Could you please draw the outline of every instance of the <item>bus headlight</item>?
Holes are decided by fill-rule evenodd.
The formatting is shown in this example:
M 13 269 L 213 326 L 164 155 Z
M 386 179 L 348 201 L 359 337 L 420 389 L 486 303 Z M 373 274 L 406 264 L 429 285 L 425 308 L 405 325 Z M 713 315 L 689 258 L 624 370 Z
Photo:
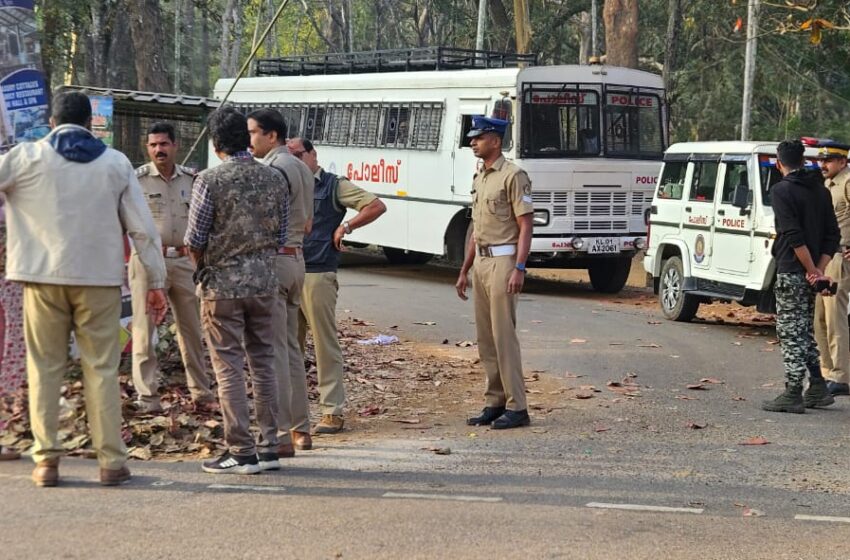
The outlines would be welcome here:
M 549 223 L 550 215 L 548 210 L 535 210 L 533 214 L 533 222 L 534 226 L 547 226 Z
M 572 239 L 571 243 L 573 248 L 577 250 L 581 250 L 584 246 L 585 245 L 585 241 L 581 238 L 580 237 L 576 237 Z
M 640 250 L 644 249 L 646 246 L 646 240 L 643 238 L 639 238 L 635 239 L 634 244 L 635 249 Z

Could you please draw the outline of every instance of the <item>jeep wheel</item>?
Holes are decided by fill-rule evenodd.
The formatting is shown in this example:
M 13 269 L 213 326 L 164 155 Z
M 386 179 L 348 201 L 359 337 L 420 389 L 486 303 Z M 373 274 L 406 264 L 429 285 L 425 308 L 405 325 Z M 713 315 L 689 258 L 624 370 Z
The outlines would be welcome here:
M 700 303 L 698 297 L 683 292 L 684 282 L 683 266 L 680 257 L 674 256 L 666 260 L 662 266 L 659 290 L 659 299 L 663 314 L 669 319 L 681 322 L 690 322 L 696 314 Z
M 632 257 L 618 257 L 620 258 L 602 259 L 592 263 L 588 266 L 588 270 L 591 284 L 595 291 L 602 293 L 614 294 L 622 290 L 625 285 L 629 275 L 632 261 Z

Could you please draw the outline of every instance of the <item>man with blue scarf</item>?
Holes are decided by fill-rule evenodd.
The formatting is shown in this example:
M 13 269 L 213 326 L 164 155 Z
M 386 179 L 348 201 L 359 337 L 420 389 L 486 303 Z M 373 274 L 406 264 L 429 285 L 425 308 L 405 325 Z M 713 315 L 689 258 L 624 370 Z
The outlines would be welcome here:
M 163 288 L 166 274 L 159 236 L 131 163 L 123 154 L 106 146 L 90 132 L 91 106 L 89 99 L 80 92 L 63 92 L 54 97 L 50 122 L 54 130 L 40 142 L 19 144 L 0 160 L 0 190 L 7 197 L 8 227 L 7 279 L 24 283 L 24 315 L 30 414 L 34 443 L 31 454 L 36 464 L 32 477 L 37 486 L 57 486 L 59 479 L 59 460 L 64 452 L 58 433 L 60 391 L 67 368 L 69 335 L 74 331 L 81 358 L 87 417 L 100 468 L 100 484 L 112 486 L 128 482 L 127 453 L 121 432 L 121 401 L 118 374 L 120 355 L 119 326 L 124 265 L 123 233 L 130 235 L 148 278 L 147 306 L 153 320 L 160 323 L 168 309 Z

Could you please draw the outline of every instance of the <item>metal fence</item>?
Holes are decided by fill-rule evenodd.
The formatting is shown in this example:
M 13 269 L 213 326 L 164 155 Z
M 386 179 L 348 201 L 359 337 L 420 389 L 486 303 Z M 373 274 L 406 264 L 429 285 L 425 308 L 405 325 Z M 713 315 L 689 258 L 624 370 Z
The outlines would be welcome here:
M 126 155 L 133 165 L 137 167 L 150 161 L 146 148 L 146 132 L 153 123 L 163 121 L 171 123 L 177 131 L 178 155 L 177 161 L 181 163 L 203 129 L 208 115 L 219 106 L 219 102 L 214 99 L 192 96 L 86 87 L 82 86 L 65 86 L 62 90 L 71 90 L 80 91 L 88 95 L 109 96 L 113 99 L 113 147 Z M 208 142 L 201 142 L 187 163 L 188 166 L 202 169 L 207 166 Z

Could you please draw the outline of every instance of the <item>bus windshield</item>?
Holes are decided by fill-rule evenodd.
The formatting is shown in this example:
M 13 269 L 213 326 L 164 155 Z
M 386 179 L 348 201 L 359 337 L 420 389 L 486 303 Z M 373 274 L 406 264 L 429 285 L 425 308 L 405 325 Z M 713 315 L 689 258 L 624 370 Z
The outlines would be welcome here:
M 666 113 L 663 109 L 663 92 L 657 89 L 622 86 L 603 86 L 599 84 L 524 84 L 521 113 L 522 134 L 520 146 L 523 158 L 606 157 L 646 159 L 661 159 L 665 148 Z

